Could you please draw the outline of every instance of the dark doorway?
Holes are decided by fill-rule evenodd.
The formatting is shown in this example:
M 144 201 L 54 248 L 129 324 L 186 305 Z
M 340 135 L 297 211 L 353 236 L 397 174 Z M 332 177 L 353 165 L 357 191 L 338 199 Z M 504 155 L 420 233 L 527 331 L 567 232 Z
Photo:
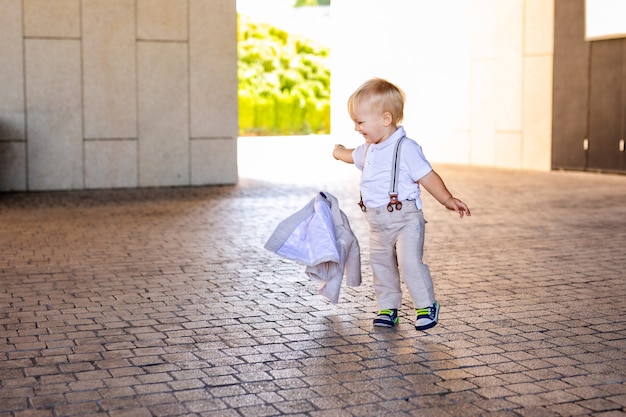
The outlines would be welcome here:
M 552 168 L 626 173 L 626 153 L 624 149 L 624 139 L 626 135 L 626 39 L 603 40 L 590 42 L 585 40 L 585 0 L 555 0 L 554 72 Z

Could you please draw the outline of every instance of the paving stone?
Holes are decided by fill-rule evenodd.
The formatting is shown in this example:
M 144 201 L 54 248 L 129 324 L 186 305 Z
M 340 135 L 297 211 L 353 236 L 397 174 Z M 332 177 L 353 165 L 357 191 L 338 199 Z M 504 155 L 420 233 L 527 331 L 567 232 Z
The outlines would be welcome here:
M 358 207 L 358 175 L 330 168 L 304 183 L 243 177 L 237 186 L 196 187 L 0 194 L 0 417 L 37 416 L 186 416 L 255 417 L 288 415 L 293 417 L 410 416 L 617 416 L 626 414 L 626 204 L 626 176 L 569 172 L 529 172 L 442 165 L 436 167 L 450 188 L 470 205 L 473 215 L 461 221 L 426 194 L 423 198 L 428 225 L 425 258 L 433 273 L 437 296 L 442 305 L 439 325 L 427 332 L 415 332 L 411 301 L 405 296 L 397 329 L 377 329 L 370 324 L 375 310 L 369 264 L 367 226 Z M 262 246 L 279 222 L 305 205 L 321 189 L 337 196 L 361 245 L 364 284 L 356 288 L 342 287 L 339 304 L 328 303 L 304 274 L 304 267 L 267 252 Z

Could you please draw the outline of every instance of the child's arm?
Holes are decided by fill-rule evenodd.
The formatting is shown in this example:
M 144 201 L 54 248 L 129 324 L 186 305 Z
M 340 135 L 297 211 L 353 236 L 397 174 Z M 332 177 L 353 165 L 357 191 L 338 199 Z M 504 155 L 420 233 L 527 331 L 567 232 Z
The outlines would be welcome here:
M 438 201 L 448 209 L 457 212 L 462 219 L 464 215 L 471 216 L 470 210 L 466 204 L 460 200 L 452 196 L 439 175 L 433 170 L 432 171 L 420 179 L 418 183 L 422 186 Z
M 334 149 L 333 152 L 333 156 L 335 159 L 340 160 L 347 163 L 354 163 L 353 156 L 352 158 L 352 153 L 354 149 L 349 149 L 340 144 L 336 144 Z

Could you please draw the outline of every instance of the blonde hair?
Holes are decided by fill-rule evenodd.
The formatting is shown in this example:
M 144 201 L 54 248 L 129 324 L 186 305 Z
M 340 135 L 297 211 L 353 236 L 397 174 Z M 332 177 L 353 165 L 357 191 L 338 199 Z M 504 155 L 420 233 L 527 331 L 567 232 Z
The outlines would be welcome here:
M 354 117 L 356 105 L 364 99 L 370 99 L 370 104 L 374 109 L 378 109 L 381 113 L 389 112 L 392 116 L 393 121 L 396 125 L 402 122 L 403 116 L 403 110 L 406 97 L 403 91 L 398 87 L 386 80 L 379 78 L 372 78 L 361 85 L 348 99 L 348 113 Z

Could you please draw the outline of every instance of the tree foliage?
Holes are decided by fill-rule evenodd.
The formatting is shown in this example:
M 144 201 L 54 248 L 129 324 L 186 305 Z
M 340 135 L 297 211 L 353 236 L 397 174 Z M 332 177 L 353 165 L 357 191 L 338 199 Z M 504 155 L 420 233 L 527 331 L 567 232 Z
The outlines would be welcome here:
M 330 0 L 296 0 L 294 4 L 294 7 L 315 6 L 326 6 L 330 5 Z
M 249 18 L 239 15 L 238 38 L 239 115 L 240 135 L 288 135 L 330 132 L 330 89 L 329 48 L 315 44 L 313 41 L 292 35 L 271 25 L 252 22 Z

